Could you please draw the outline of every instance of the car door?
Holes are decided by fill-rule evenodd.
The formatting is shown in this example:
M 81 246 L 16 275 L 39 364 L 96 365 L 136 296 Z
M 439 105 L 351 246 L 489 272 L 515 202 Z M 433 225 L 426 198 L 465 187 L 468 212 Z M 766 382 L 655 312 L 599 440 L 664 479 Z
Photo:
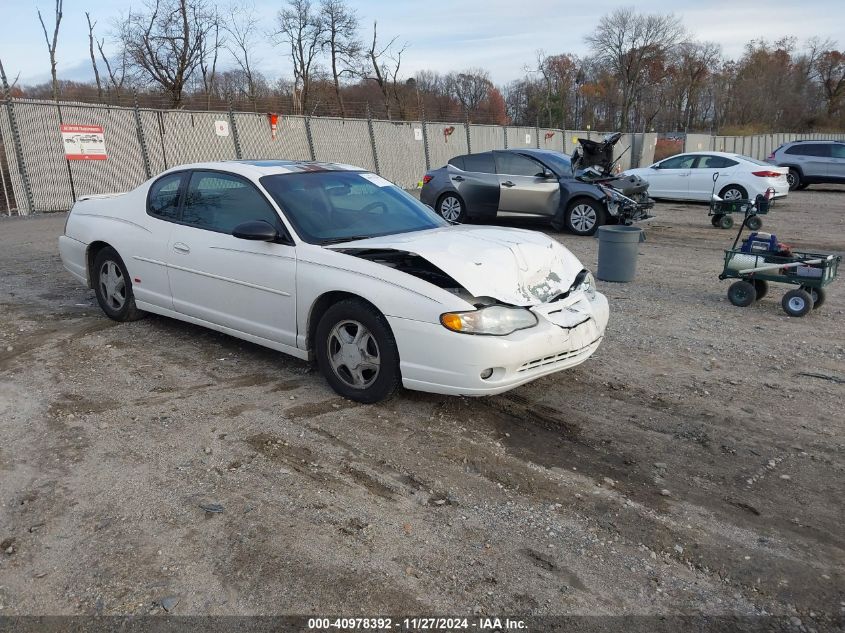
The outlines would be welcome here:
M 558 210 L 560 199 L 560 184 L 557 177 L 543 177 L 543 173 L 548 171 L 541 163 L 527 156 L 513 152 L 499 151 L 493 152 L 499 187 L 499 211 L 552 216 Z
M 296 253 L 293 244 L 246 240 L 233 237 L 232 230 L 241 223 L 254 220 L 266 221 L 285 233 L 278 214 L 262 192 L 247 179 L 230 173 L 198 170 L 192 172 L 186 187 L 179 223 L 174 225 L 168 245 L 168 269 L 174 309 L 186 315 L 268 340 L 292 346 L 296 345 L 296 299 L 295 295 Z
M 496 172 L 492 152 L 465 155 L 450 160 L 449 176 L 452 184 L 467 206 L 468 213 L 475 215 L 495 215 L 499 204 L 500 190 L 499 182 Z
M 653 165 L 646 177 L 649 183 L 649 194 L 656 197 L 679 199 L 686 199 L 689 194 L 689 179 L 692 168 L 699 156 L 695 154 L 680 154 L 666 159 Z
M 721 186 L 729 180 L 729 174 L 739 165 L 738 161 L 733 160 L 726 157 L 713 155 L 701 155 L 691 168 L 688 183 L 688 196 L 689 200 L 709 201 L 713 192 L 718 193 Z M 718 173 L 719 179 L 715 186 L 713 178 Z
M 829 169 L 829 163 L 831 159 L 830 146 L 822 143 L 814 143 L 798 142 L 786 150 L 785 154 L 789 155 L 789 162 L 797 162 L 804 177 L 810 179 L 823 179 L 828 175 Z
M 168 309 L 172 309 L 172 300 L 167 269 L 168 243 L 174 223 L 178 221 L 181 200 L 189 171 L 167 173 L 156 180 L 148 188 L 145 202 L 146 212 L 150 219 L 146 221 L 142 231 L 128 234 L 131 240 L 127 250 L 130 261 L 125 262 L 133 279 L 133 293 L 138 301 L 148 303 Z
M 837 180 L 845 181 L 845 144 L 839 143 L 831 143 L 830 146 L 831 157 L 828 166 L 828 177 Z

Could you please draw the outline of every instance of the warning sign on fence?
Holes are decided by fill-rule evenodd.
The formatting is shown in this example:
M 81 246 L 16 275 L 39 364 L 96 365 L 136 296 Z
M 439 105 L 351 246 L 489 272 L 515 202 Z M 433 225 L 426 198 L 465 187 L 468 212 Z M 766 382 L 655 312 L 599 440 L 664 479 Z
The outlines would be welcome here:
M 61 125 L 61 132 L 66 158 L 70 160 L 107 160 L 107 155 L 104 142 L 103 128 L 99 126 L 75 125 Z

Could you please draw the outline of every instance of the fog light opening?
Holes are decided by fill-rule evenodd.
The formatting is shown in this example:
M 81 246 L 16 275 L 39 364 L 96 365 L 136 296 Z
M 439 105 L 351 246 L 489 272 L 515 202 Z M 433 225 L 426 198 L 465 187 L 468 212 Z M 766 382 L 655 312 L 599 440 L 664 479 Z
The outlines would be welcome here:
M 485 380 L 491 377 L 493 373 L 493 368 L 487 368 L 481 372 L 480 377 Z

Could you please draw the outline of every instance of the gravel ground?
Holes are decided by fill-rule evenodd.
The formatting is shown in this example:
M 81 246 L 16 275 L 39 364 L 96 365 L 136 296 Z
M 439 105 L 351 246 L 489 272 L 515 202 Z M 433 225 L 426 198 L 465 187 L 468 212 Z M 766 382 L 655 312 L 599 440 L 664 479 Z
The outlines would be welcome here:
M 184 323 L 152 316 L 137 323 L 117 324 L 103 317 L 92 294 L 63 272 L 56 249 L 64 215 L 0 220 L 0 615 L 173 613 L 180 614 L 634 614 L 785 615 L 796 626 L 825 630 L 841 626 L 845 602 L 844 471 L 845 287 L 831 285 L 827 305 L 803 319 L 787 318 L 779 305 L 784 285 L 752 308 L 731 307 L 716 274 L 734 233 L 710 227 L 704 205 L 660 204 L 642 245 L 636 282 L 625 284 L 598 283 L 611 302 L 611 323 L 603 345 L 588 363 L 495 397 L 469 400 L 403 391 L 381 405 L 361 406 L 337 397 L 306 363 Z M 765 219 L 765 227 L 796 247 L 845 251 L 845 188 L 815 187 L 792 194 Z M 594 268 L 598 241 L 563 234 L 555 236 Z

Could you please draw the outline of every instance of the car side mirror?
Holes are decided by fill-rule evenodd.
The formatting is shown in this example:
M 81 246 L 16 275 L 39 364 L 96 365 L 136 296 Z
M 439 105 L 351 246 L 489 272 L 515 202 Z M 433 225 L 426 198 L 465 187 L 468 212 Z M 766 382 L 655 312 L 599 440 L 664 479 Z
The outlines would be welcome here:
M 546 179 L 552 178 L 556 177 L 554 173 L 547 169 L 542 172 L 542 177 Z
M 276 241 L 281 237 L 278 229 L 265 221 L 261 220 L 243 222 L 235 227 L 232 232 L 233 237 L 246 240 L 271 242 Z

